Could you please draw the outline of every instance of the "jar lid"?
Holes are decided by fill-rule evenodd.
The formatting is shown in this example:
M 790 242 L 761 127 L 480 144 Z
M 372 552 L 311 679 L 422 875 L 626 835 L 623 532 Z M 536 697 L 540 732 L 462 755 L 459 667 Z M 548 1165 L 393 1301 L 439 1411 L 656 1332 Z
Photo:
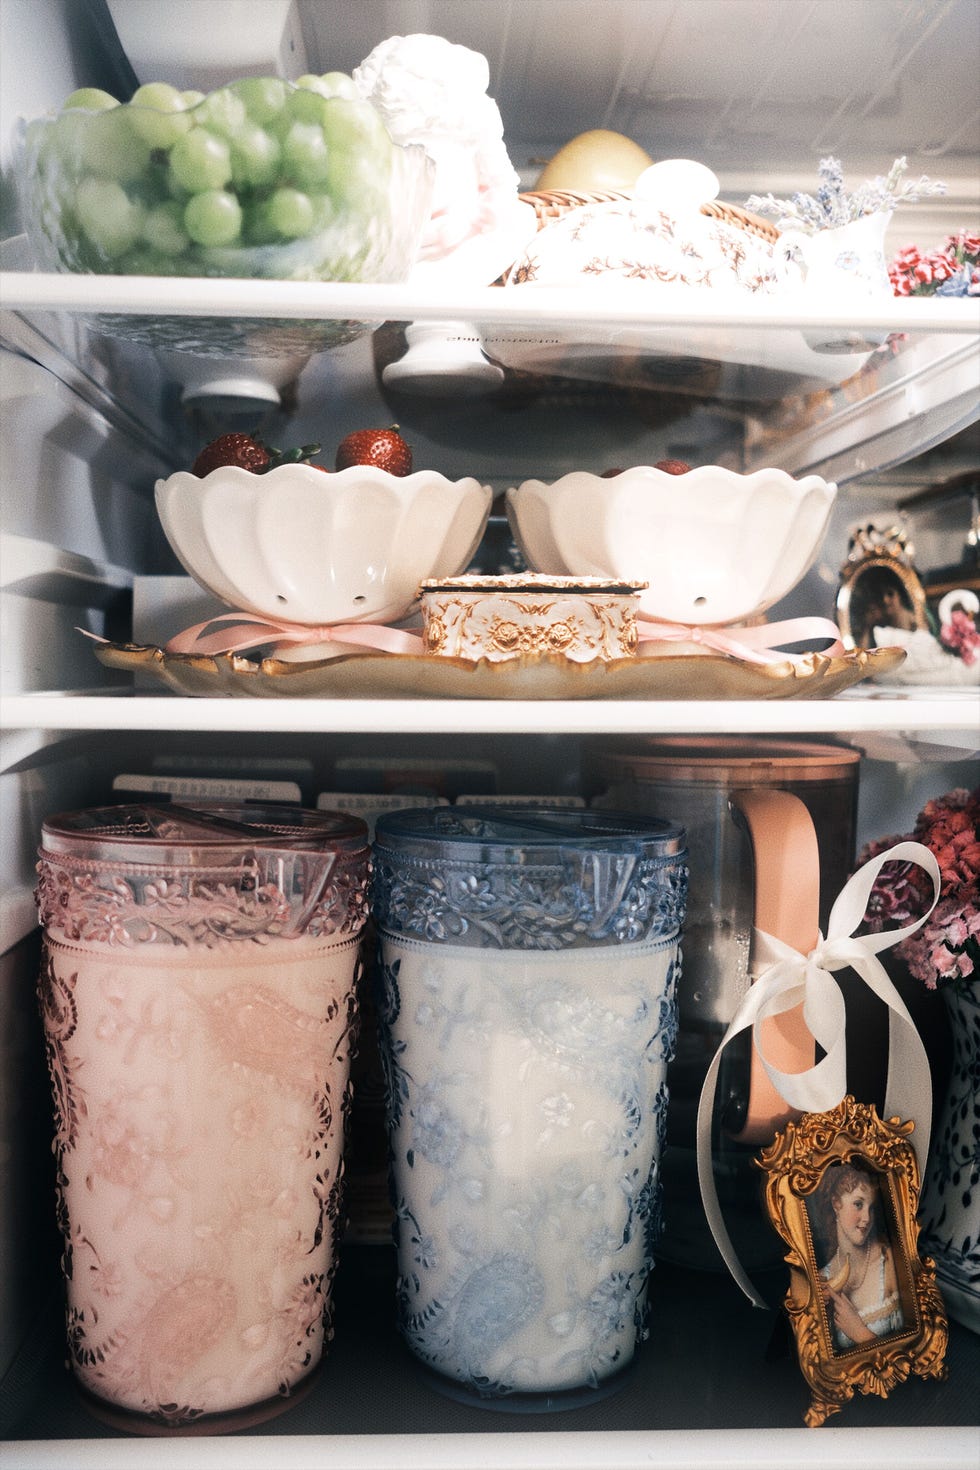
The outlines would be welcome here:
M 357 851 L 367 846 L 367 826 L 361 819 L 341 813 L 309 809 L 282 803 L 204 802 L 190 806 L 167 802 L 110 805 L 57 813 L 46 818 L 42 825 L 42 848 L 45 852 L 119 858 L 129 863 L 194 863 L 206 853 L 211 861 L 228 861 L 235 849 L 322 852 L 326 850 Z
M 670 821 L 628 813 L 593 810 L 472 805 L 385 813 L 377 822 L 373 877 L 375 918 L 380 930 L 432 942 L 507 949 L 545 950 L 677 939 L 686 907 L 687 871 L 683 828 Z
M 629 813 L 588 809 L 497 805 L 486 807 L 476 805 L 402 810 L 381 815 L 376 824 L 376 847 L 415 858 L 461 857 L 481 863 L 554 864 L 569 850 L 607 855 L 624 853 L 643 858 L 673 857 L 685 853 L 684 828 L 669 820 Z
M 804 740 L 703 735 L 655 738 L 638 743 L 606 746 L 593 752 L 593 761 L 603 775 L 627 779 L 722 784 L 766 785 L 775 782 L 836 780 L 849 779 L 861 758 L 860 752 L 852 748 Z
M 422 594 L 449 591 L 484 593 L 544 594 L 549 593 L 573 594 L 578 593 L 621 595 L 636 595 L 650 585 L 645 580 L 613 579 L 596 576 L 574 576 L 544 573 L 521 572 L 494 574 L 461 574 L 455 577 L 426 579 L 419 584 Z

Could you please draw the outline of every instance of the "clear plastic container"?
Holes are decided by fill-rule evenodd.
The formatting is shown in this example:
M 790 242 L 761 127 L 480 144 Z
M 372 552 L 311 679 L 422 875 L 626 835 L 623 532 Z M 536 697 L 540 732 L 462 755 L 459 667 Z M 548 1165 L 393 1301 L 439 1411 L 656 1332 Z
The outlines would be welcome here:
M 679 996 L 679 1037 L 670 1071 L 671 1123 L 664 1163 L 675 1207 L 668 1215 L 659 1254 L 682 1264 L 721 1270 L 722 1262 L 701 1208 L 695 1155 L 696 1115 L 704 1078 L 718 1045 L 749 987 L 753 926 L 765 929 L 806 952 L 812 945 L 852 867 L 860 756 L 855 749 L 804 740 L 764 737 L 690 736 L 607 743 L 586 753 L 585 776 L 593 807 L 658 814 L 683 824 L 689 837 L 691 877 L 684 945 L 684 983 Z M 759 1143 L 769 1141 L 788 1113 L 752 1054 L 747 1031 L 725 1048 L 717 1087 L 713 1146 L 716 1183 L 729 1230 L 746 1265 L 759 1268 L 779 1265 L 784 1247 L 768 1223 L 760 1199 L 760 1177 L 752 1162 Z M 783 1036 L 771 1035 L 767 1047 L 774 1058 L 783 1045 L 786 1071 L 813 1064 L 812 1039 L 802 1024 L 786 1019 Z
M 646 1333 L 646 1286 L 661 1221 L 660 1155 L 667 1107 L 666 1068 L 675 1041 L 679 938 L 684 918 L 687 874 L 683 831 L 671 823 L 610 813 L 493 806 L 404 811 L 379 818 L 375 846 L 374 909 L 381 941 L 381 1015 L 399 1267 L 398 1320 L 408 1345 L 442 1391 L 499 1408 L 536 1411 L 573 1406 L 617 1386 Z
M 349 1059 L 356 1018 L 353 985 L 359 938 L 367 912 L 368 829 L 356 818 L 286 806 L 121 806 L 58 814 L 43 823 L 37 898 L 45 942 L 39 991 L 54 1102 L 58 1215 L 63 1234 L 69 1356 L 76 1382 L 97 1415 L 137 1433 L 219 1432 L 275 1415 L 309 1382 L 330 1336 L 330 1303 L 340 1217 L 344 1123 L 349 1107 Z

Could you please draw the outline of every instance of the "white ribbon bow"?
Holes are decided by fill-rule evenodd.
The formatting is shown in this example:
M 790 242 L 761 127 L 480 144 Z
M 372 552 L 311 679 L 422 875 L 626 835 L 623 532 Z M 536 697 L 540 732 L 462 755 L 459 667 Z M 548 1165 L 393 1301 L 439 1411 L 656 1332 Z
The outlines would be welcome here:
M 922 844 L 904 840 L 871 860 L 852 876 L 835 901 L 829 917 L 827 937 L 820 935 L 816 946 L 807 956 L 762 931 L 755 931 L 754 957 L 764 965 L 732 1020 L 706 1074 L 699 1103 L 697 1123 L 697 1164 L 703 1204 L 714 1239 L 735 1281 L 756 1307 L 766 1307 L 740 1264 L 725 1227 L 715 1187 L 711 1155 L 711 1130 L 716 1083 L 723 1049 L 735 1035 L 752 1025 L 753 1044 L 774 1087 L 792 1108 L 817 1113 L 835 1108 L 846 1094 L 845 1005 L 833 972 L 851 967 L 888 1007 L 888 1066 L 884 1107 L 886 1117 L 912 1118 L 916 1125 L 912 1139 L 921 1175 L 928 1155 L 932 1102 L 930 1066 L 918 1030 L 877 955 L 915 933 L 928 918 L 940 896 L 941 874 L 934 854 Z M 856 936 L 853 931 L 861 924 L 875 880 L 884 865 L 896 861 L 912 862 L 925 869 L 933 880 L 934 898 L 925 915 L 902 928 Z M 760 1022 L 802 1004 L 805 1023 L 825 1055 L 814 1066 L 800 1073 L 784 1073 L 769 1063 L 760 1044 Z

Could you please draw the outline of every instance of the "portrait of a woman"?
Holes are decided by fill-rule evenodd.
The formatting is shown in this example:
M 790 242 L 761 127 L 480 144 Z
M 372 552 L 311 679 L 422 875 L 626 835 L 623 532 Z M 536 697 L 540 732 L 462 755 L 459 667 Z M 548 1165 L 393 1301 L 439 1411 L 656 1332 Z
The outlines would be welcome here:
M 904 1320 L 894 1254 L 883 1215 L 881 1191 L 877 1175 L 857 1160 L 829 1167 L 807 1204 L 835 1349 L 840 1350 L 867 1343 L 903 1328 Z
M 849 619 L 852 636 L 856 646 L 868 649 L 876 647 L 875 628 L 882 627 L 911 631 L 922 625 L 909 591 L 895 569 L 885 565 L 871 564 L 856 575 L 851 584 L 849 607 Z

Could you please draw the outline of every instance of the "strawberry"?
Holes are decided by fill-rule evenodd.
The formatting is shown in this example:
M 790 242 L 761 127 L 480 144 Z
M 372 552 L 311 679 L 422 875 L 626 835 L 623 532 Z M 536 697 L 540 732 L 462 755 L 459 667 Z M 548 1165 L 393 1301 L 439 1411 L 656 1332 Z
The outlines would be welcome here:
M 336 469 L 340 471 L 355 465 L 372 465 L 395 476 L 402 477 L 409 475 L 412 470 L 412 450 L 399 433 L 397 424 L 384 429 L 374 428 L 357 430 L 346 436 L 338 447 L 336 455 Z
M 266 473 L 282 465 L 308 462 L 311 455 L 318 453 L 321 447 L 317 442 L 284 451 L 267 446 L 255 435 L 233 432 L 221 436 L 211 442 L 200 452 L 192 468 L 192 473 L 202 478 L 216 468 L 234 466 L 258 474 Z M 324 466 L 312 466 L 321 470 Z
M 240 432 L 223 434 L 205 446 L 194 461 L 191 473 L 202 478 L 217 468 L 228 466 L 236 466 L 255 473 L 260 472 L 268 465 L 270 458 L 269 451 L 256 437 Z
M 654 467 L 666 473 L 674 475 L 679 475 L 688 473 L 691 469 L 690 464 L 676 459 L 665 459 L 657 462 Z

